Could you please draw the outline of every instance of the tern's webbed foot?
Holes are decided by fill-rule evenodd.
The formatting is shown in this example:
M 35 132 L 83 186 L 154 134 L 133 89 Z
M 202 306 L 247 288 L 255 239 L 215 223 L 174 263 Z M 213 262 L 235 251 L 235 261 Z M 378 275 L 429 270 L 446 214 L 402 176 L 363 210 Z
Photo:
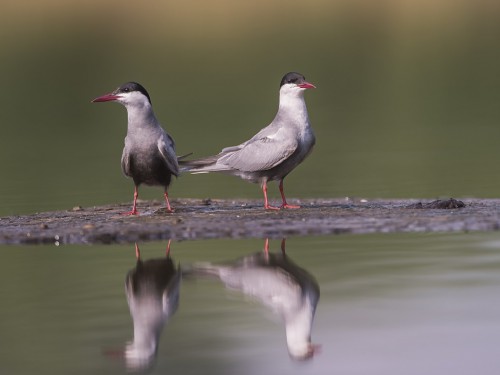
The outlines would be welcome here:
M 273 206 L 269 205 L 265 205 L 264 208 L 267 210 L 280 210 L 280 207 Z
M 132 215 L 136 216 L 137 215 L 138 217 L 139 213 L 137 210 L 132 210 L 130 211 L 121 213 L 121 215 L 128 216 L 132 216 Z
M 298 209 L 302 207 L 298 205 L 291 205 L 286 203 L 284 204 L 279 208 L 288 209 Z

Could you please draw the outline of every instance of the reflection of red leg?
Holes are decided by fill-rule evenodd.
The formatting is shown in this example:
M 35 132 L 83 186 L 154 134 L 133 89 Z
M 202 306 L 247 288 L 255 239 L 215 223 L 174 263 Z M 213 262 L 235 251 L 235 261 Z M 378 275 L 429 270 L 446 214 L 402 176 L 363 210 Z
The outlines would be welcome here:
M 135 247 L 136 259 L 139 260 L 140 258 L 140 250 L 137 243 L 135 243 Z
M 170 205 L 168 195 L 168 193 L 166 189 L 164 195 L 167 207 L 167 211 L 169 212 L 173 212 L 173 210 Z
M 168 240 L 168 242 L 166 250 L 166 257 L 169 257 L 170 252 L 171 240 Z
M 265 239 L 264 248 L 264 258 L 266 261 L 267 263 L 269 260 L 269 239 L 267 238 Z
M 281 242 L 281 250 L 283 255 L 286 255 L 286 238 L 283 238 Z
M 281 208 L 290 209 L 297 209 L 301 207 L 297 205 L 289 205 L 286 200 L 286 198 L 284 192 L 283 183 L 284 179 L 281 179 L 280 181 L 279 188 L 282 199 L 282 203 Z
M 135 186 L 134 193 L 133 207 L 131 211 L 122 213 L 122 215 L 138 215 L 137 209 L 136 209 L 138 194 L 138 188 L 139 187 Z
M 262 188 L 264 195 L 265 202 L 264 203 L 264 207 L 265 209 L 278 210 L 281 208 L 269 205 L 268 201 L 267 192 L 267 182 L 263 182 L 262 187 Z
M 264 248 L 264 252 L 267 256 L 269 253 L 269 239 L 267 238 L 265 239 Z

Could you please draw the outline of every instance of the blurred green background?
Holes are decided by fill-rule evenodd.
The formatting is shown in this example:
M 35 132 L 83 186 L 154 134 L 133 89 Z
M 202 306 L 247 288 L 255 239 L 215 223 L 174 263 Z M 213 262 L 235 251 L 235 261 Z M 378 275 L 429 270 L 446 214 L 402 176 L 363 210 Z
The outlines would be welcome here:
M 40 0 L 3 3 L 0 18 L 1 123 L 0 150 L 0 215 L 70 208 L 76 205 L 89 206 L 132 200 L 133 183 L 121 175 L 120 160 L 126 128 L 125 109 L 115 104 L 90 104 L 90 100 L 132 79 L 148 88 L 157 116 L 176 141 L 178 155 L 192 151 L 200 157 L 245 140 L 271 121 L 278 105 L 278 85 L 283 74 L 291 70 L 303 73 L 318 89 L 306 92 L 309 113 L 318 140 L 313 154 L 287 178 L 286 186 L 289 197 L 326 197 L 355 196 L 367 198 L 431 197 L 499 197 L 500 187 L 498 141 L 500 137 L 500 47 L 500 3 L 488 1 L 443 0 L 425 1 L 410 0 L 366 1 L 338 0 L 282 1 L 149 1 L 145 2 Z M 170 197 L 261 198 L 260 188 L 229 176 L 217 175 L 184 176 L 173 184 Z M 161 188 L 142 188 L 140 197 L 161 199 Z M 270 196 L 277 200 L 277 188 L 273 185 Z

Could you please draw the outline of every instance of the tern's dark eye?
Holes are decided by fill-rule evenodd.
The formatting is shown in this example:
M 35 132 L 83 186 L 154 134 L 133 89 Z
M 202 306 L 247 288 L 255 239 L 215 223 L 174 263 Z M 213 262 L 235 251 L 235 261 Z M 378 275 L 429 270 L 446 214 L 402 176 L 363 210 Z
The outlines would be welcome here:
M 128 92 L 131 90 L 128 88 L 123 88 L 122 91 L 124 92 Z

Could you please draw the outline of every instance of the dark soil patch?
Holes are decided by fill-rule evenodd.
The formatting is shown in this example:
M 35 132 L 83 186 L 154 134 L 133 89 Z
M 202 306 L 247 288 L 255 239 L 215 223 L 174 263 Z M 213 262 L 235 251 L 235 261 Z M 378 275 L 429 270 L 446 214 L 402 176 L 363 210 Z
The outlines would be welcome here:
M 126 243 L 168 239 L 185 240 L 191 239 L 263 237 L 275 238 L 297 235 L 319 235 L 349 233 L 362 233 L 491 231 L 500 229 L 500 200 L 486 200 L 470 199 L 465 203 L 452 199 L 426 203 L 413 200 L 377 200 L 319 199 L 294 200 L 293 204 L 301 204 L 303 208 L 295 210 L 265 211 L 261 201 L 247 200 L 210 200 L 181 199 L 172 201 L 175 213 L 167 213 L 159 201 L 140 201 L 138 208 L 142 215 L 132 217 L 119 214 L 130 209 L 129 204 L 94 207 L 75 207 L 69 211 L 47 212 L 21 216 L 0 217 L 0 244 L 96 244 Z

